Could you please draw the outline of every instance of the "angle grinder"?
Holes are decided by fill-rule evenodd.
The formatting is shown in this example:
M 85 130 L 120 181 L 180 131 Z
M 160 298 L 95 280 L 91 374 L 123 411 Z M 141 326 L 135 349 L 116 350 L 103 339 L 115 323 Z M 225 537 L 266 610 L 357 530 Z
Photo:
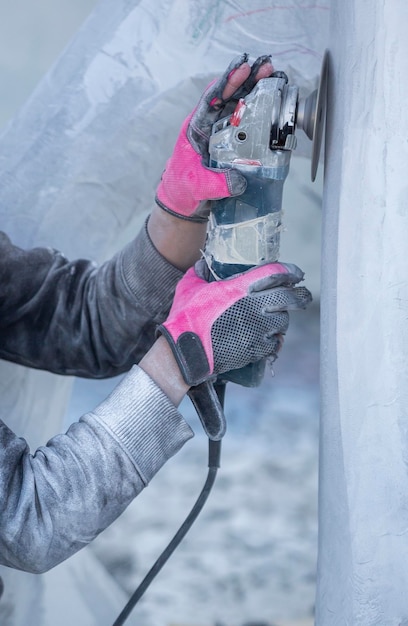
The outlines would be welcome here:
M 237 168 L 247 179 L 247 190 L 240 196 L 214 201 L 210 215 L 204 254 L 214 280 L 223 279 L 258 265 L 277 261 L 279 257 L 280 235 L 282 228 L 282 206 L 283 186 L 289 171 L 291 155 L 297 144 L 296 131 L 301 128 L 312 142 L 311 169 L 311 180 L 315 180 L 320 156 L 326 113 L 329 56 L 326 50 L 323 59 L 318 88 L 306 97 L 300 99 L 298 86 L 289 84 L 287 75 L 281 71 L 276 72 L 269 78 L 261 79 L 247 97 L 239 101 L 232 115 L 222 118 L 214 124 L 209 144 L 210 166 L 218 168 Z M 223 375 L 223 379 L 247 386 L 257 386 L 263 378 L 265 362 L 260 362 Z

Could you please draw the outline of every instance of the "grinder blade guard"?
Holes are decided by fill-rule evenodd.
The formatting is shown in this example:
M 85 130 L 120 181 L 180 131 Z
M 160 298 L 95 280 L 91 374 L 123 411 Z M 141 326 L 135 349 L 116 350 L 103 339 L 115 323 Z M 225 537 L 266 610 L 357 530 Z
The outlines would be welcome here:
M 302 100 L 299 96 L 299 87 L 289 84 L 285 72 L 276 72 L 269 78 L 261 79 L 247 97 L 239 101 L 233 113 L 214 124 L 209 144 L 210 166 L 218 168 L 237 168 L 247 179 L 247 189 L 242 195 L 213 202 L 208 228 L 205 257 L 214 279 L 226 278 L 255 266 L 277 261 L 279 257 L 280 235 L 282 228 L 282 206 L 283 186 L 289 171 L 291 154 L 297 145 L 296 130 L 301 128 L 312 141 L 311 180 L 315 180 L 319 160 L 325 122 L 328 73 L 328 51 L 324 55 L 318 89 Z M 224 378 L 246 386 L 257 386 L 262 380 L 265 363 L 259 363 L 227 374 Z

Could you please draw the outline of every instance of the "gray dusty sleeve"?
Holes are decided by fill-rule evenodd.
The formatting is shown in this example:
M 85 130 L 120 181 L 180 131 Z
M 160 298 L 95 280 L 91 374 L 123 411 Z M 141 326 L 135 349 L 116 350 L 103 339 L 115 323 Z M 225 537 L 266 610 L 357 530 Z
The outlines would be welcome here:
M 154 342 L 156 326 L 164 320 L 172 301 L 176 285 L 183 273 L 167 262 L 155 248 L 150 239 L 145 224 L 136 238 L 110 260 L 98 267 L 84 258 L 69 262 L 60 252 L 45 248 L 37 248 L 26 251 L 14 246 L 4 233 L 0 233 L 0 358 L 57 373 L 97 378 L 111 376 L 125 372 L 145 354 Z
M 70 556 L 94 539 L 99 533 L 115 520 L 169 458 L 176 453 L 193 434 L 189 426 L 165 395 L 139 367 L 135 366 L 106 400 L 93 411 L 85 415 L 64 434 L 58 435 L 31 454 L 25 440 L 18 437 L 0 420 L 0 500 L 2 504 L 0 512 L 0 562 L 5 565 L 35 573 L 44 572 Z

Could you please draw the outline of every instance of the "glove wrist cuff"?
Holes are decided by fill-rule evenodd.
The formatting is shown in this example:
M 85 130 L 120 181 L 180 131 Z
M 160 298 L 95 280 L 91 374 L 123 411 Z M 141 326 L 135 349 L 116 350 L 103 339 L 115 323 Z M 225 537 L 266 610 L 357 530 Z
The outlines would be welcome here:
M 169 344 L 179 367 L 184 380 L 188 386 L 196 386 L 207 380 L 211 377 L 211 370 L 205 350 L 199 337 L 196 333 L 189 331 L 183 333 L 179 335 L 176 341 L 168 330 L 165 325 L 160 325 L 156 334 L 162 334 Z
M 172 215 L 176 217 L 190 222 L 201 223 L 207 223 L 208 218 L 197 215 L 186 216 L 176 211 L 171 209 L 167 206 L 159 199 L 156 194 L 155 200 L 156 204 L 163 210 Z

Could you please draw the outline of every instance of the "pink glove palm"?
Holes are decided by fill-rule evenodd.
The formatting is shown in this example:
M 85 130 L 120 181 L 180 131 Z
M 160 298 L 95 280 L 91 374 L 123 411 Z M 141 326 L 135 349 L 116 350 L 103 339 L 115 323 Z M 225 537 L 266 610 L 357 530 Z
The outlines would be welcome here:
M 257 59 L 251 68 L 247 62 L 248 56 L 244 54 L 232 62 L 222 77 L 209 85 L 203 94 L 195 110 L 186 119 L 183 124 L 172 155 L 168 161 L 157 190 L 156 201 L 162 208 L 179 217 L 194 221 L 206 221 L 209 210 L 208 200 L 214 200 L 239 195 L 245 191 L 247 181 L 239 172 L 233 169 L 224 170 L 208 168 L 208 145 L 212 126 L 216 121 L 232 112 L 238 100 L 248 94 L 259 79 L 270 75 L 273 70 L 269 56 L 264 56 Z
M 186 384 L 197 385 L 221 373 L 240 368 L 269 356 L 275 356 L 279 347 L 281 334 L 287 330 L 289 319 L 288 310 L 305 308 L 311 300 L 311 293 L 304 287 L 294 287 L 303 277 L 303 273 L 296 265 L 279 263 L 264 265 L 225 280 L 209 283 L 202 275 L 205 263 L 201 261 L 188 271 L 178 284 L 170 314 L 159 330 L 169 342 Z

